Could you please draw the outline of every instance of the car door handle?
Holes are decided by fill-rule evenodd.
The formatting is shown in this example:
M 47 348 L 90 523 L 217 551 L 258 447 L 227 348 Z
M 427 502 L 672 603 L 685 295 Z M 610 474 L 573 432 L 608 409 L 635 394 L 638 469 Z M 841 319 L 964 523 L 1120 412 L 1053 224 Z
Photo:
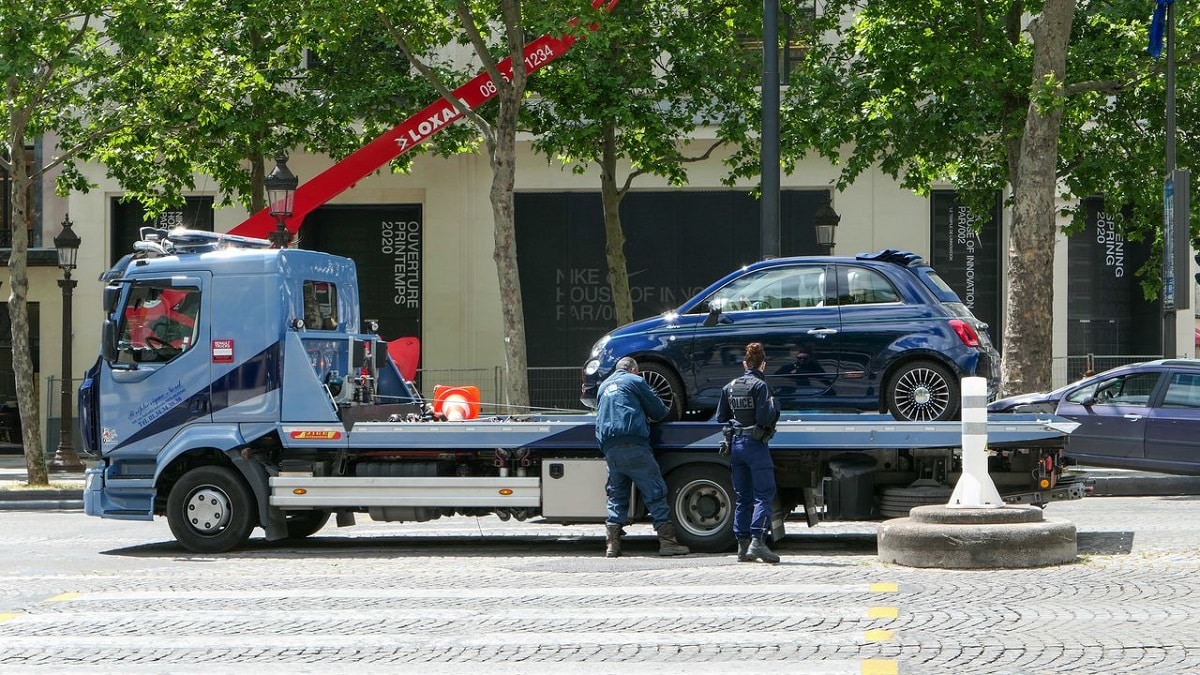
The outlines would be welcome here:
M 1123 417 L 1130 421 L 1139 421 L 1144 416 L 1135 414 L 1127 414 Z
M 811 329 L 807 331 L 807 334 L 815 337 L 822 338 L 837 333 L 838 329 L 822 328 L 817 329 Z

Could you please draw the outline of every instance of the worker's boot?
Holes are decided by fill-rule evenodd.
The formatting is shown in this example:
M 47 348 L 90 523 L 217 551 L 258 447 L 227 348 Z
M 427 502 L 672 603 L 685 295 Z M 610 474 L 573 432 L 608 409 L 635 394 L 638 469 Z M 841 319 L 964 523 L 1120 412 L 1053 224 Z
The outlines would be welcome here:
M 746 553 L 746 557 L 748 561 L 760 560 L 767 563 L 780 563 L 780 557 L 770 550 L 762 536 L 756 536 L 751 540 Z
M 737 562 L 753 562 L 754 558 L 749 557 L 748 552 L 751 543 L 751 539 L 737 539 Z
M 619 557 L 621 553 L 621 537 L 624 533 L 620 524 L 607 523 L 606 526 L 606 558 L 613 558 Z
M 659 556 L 665 556 L 686 555 L 691 553 L 689 548 L 679 543 L 676 538 L 675 528 L 673 524 L 669 521 L 657 526 L 657 531 L 659 542 Z

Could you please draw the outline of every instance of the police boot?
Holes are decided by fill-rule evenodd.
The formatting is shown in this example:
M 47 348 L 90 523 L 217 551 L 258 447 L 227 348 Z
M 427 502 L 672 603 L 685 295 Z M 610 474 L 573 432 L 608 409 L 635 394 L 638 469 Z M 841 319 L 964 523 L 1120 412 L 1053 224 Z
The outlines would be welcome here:
M 621 537 L 624 533 L 622 527 L 618 524 L 610 523 L 606 525 L 606 558 L 613 558 L 619 557 L 621 553 Z
M 763 537 L 757 535 L 751 541 L 747 550 L 746 557 L 748 561 L 760 560 L 767 563 L 780 563 L 780 557 L 769 549 Z
M 679 543 L 676 538 L 675 528 L 672 522 L 666 522 L 656 527 L 659 541 L 659 556 L 665 556 L 686 555 L 691 553 L 689 548 Z
M 751 539 L 737 539 L 737 562 L 753 562 L 755 558 L 751 558 L 747 553 L 751 543 Z

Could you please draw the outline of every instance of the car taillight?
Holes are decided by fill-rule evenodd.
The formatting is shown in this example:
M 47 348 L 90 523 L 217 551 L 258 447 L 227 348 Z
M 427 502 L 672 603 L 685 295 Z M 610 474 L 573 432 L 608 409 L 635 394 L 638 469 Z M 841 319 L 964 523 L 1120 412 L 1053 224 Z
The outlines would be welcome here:
M 973 327 L 968 323 L 960 319 L 952 319 L 948 322 L 965 346 L 976 348 L 980 346 L 979 336 Z

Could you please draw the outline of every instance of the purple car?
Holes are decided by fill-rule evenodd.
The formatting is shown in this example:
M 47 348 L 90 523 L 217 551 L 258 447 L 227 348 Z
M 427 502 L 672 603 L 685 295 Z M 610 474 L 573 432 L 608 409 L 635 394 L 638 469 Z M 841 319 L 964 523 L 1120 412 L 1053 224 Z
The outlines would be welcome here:
M 990 413 L 1052 413 L 1076 422 L 1080 425 L 1069 437 L 1065 455 L 1079 464 L 1182 474 L 1200 475 L 1200 359 L 1167 359 L 1121 366 L 1084 379 L 1047 393 L 1020 395 L 997 400 L 987 406 Z

